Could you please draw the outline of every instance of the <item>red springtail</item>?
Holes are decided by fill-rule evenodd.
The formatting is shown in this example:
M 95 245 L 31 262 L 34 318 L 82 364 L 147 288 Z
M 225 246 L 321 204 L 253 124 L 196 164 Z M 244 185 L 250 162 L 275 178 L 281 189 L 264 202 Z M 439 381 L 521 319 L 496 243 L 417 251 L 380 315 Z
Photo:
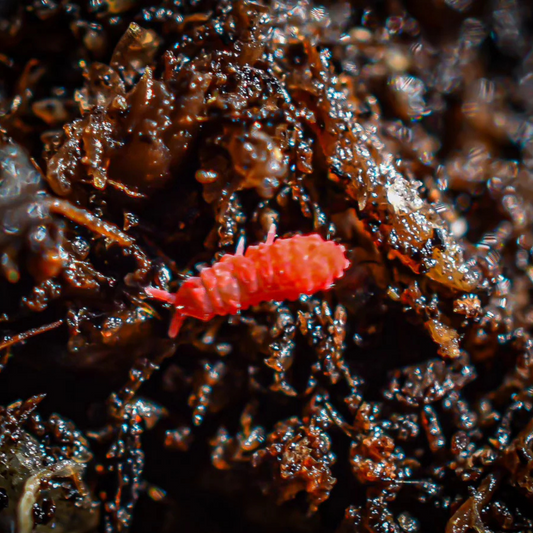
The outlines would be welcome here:
M 202 269 L 199 276 L 188 278 L 175 294 L 151 287 L 145 289 L 149 296 L 171 304 L 175 307 L 175 313 L 169 329 L 169 337 L 176 337 L 186 317 L 193 317 L 206 322 L 217 315 L 228 315 L 237 313 L 263 301 L 273 301 L 296 300 L 302 295 L 309 295 L 331 288 L 335 280 L 341 277 L 349 265 L 344 246 L 323 239 L 318 233 L 304 236 L 299 235 L 275 240 L 276 230 L 274 224 L 270 229 L 266 242 L 244 249 L 244 240 L 240 240 L 235 255 L 229 254 L 225 255 L 213 266 Z

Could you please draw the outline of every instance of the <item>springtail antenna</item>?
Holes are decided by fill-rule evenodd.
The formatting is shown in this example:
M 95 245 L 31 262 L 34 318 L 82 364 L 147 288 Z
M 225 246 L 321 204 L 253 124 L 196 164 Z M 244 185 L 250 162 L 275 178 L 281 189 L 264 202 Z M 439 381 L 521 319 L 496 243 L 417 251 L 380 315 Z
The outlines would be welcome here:
M 148 296 L 168 303 L 175 304 L 175 295 L 163 290 L 151 287 L 146 287 L 145 290 Z
M 169 328 L 168 334 L 170 338 L 175 338 L 178 334 L 184 321 L 186 317 L 181 313 L 179 308 L 176 308 Z
M 155 298 L 161 301 L 175 305 L 174 315 L 170 325 L 169 331 L 168 333 L 170 338 L 175 338 L 179 332 L 184 321 L 185 317 L 181 312 L 182 306 L 175 306 L 176 298 L 176 294 L 172 294 L 167 291 L 162 290 L 151 287 L 146 287 L 145 291 L 149 297 Z

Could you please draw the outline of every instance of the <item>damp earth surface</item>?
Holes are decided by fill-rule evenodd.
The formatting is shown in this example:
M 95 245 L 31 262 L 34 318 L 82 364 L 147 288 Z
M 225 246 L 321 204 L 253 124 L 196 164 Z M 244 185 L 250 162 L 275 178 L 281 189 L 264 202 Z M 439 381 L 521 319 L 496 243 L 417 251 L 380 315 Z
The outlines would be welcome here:
M 253 1 L 167 0 L 16 1 L 0 0 L 0 531 L 24 533 L 204 532 L 379 533 L 525 533 L 533 530 L 533 9 L 528 0 Z M 315 234 L 345 247 L 350 266 L 332 288 L 290 301 L 262 302 L 240 313 L 202 321 L 188 317 L 175 340 L 167 337 L 172 308 L 147 296 L 146 286 L 176 293 L 183 281 L 235 251 L 241 238 L 250 246 L 264 241 L 273 223 L 280 237 Z

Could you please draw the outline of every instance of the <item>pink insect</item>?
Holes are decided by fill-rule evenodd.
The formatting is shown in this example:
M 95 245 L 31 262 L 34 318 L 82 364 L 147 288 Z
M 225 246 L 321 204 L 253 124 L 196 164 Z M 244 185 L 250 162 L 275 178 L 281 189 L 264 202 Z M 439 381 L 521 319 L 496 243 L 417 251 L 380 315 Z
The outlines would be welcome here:
M 177 335 L 186 317 L 193 317 L 207 322 L 217 315 L 228 315 L 237 313 L 263 301 L 273 301 L 296 300 L 302 295 L 310 295 L 330 288 L 335 280 L 341 277 L 349 265 L 344 246 L 324 240 L 319 234 L 301 235 L 275 240 L 276 228 L 272 224 L 265 243 L 249 247 L 245 252 L 243 238 L 239 241 L 235 255 L 227 254 L 211 267 L 202 268 L 199 276 L 188 278 L 175 294 L 151 287 L 145 289 L 149 296 L 171 304 L 175 307 L 175 313 L 169 329 L 169 336 L 173 338 Z

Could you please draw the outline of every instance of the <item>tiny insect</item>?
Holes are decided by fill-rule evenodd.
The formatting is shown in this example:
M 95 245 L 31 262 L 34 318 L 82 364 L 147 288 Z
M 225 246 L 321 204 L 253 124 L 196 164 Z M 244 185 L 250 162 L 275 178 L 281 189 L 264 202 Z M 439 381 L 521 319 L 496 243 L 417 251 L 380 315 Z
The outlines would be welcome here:
M 211 320 L 214 316 L 235 314 L 264 301 L 273 301 L 296 300 L 302 295 L 308 295 L 331 288 L 335 280 L 341 277 L 349 265 L 344 246 L 325 240 L 318 234 L 300 235 L 276 240 L 276 229 L 274 225 L 270 228 L 266 242 L 244 249 L 244 239 L 239 241 L 235 255 L 227 254 L 211 267 L 202 268 L 199 276 L 187 279 L 175 294 L 151 287 L 145 289 L 149 296 L 171 304 L 176 308 L 169 330 L 169 336 L 173 338 L 177 335 L 186 317 L 192 317 L 205 321 Z

